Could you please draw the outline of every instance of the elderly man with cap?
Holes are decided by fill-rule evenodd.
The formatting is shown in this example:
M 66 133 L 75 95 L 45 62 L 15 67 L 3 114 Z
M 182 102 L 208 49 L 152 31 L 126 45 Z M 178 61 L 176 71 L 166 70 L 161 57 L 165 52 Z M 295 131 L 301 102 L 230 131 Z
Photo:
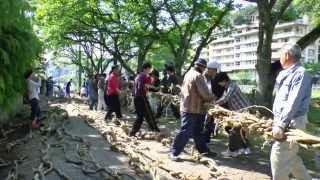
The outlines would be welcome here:
M 211 60 L 208 62 L 207 69 L 207 70 L 205 74 L 205 78 L 207 85 L 209 89 L 217 98 L 217 99 L 221 98 L 224 92 L 225 88 L 221 86 L 219 86 L 215 79 L 216 76 L 220 70 L 220 64 L 215 60 Z M 204 132 L 206 143 L 209 143 L 210 141 L 211 134 L 216 134 L 218 128 L 216 127 L 215 126 L 213 117 L 208 118 L 207 116 L 205 123 Z M 222 106 L 226 108 L 226 104 Z
M 289 175 L 292 174 L 297 180 L 310 180 L 311 178 L 301 159 L 298 155 L 299 148 L 297 144 L 294 144 L 284 141 L 284 132 L 291 128 L 298 129 L 304 129 L 307 123 L 307 113 L 308 113 L 312 87 L 311 78 L 299 61 L 301 57 L 301 48 L 295 44 L 287 44 L 282 49 L 280 58 L 280 62 L 284 70 L 280 72 L 276 79 L 275 89 L 276 95 L 273 106 L 274 119 L 272 131 L 273 138 L 276 140 L 272 147 L 270 159 L 271 161 L 271 167 L 273 180 L 289 180 Z
M 170 157 L 173 161 L 177 161 L 180 159 L 178 157 L 191 137 L 194 139 L 196 149 L 200 152 L 199 153 L 211 156 L 215 156 L 216 154 L 210 152 L 205 142 L 204 135 L 202 134 L 205 118 L 207 111 L 205 103 L 213 101 L 215 97 L 213 95 L 209 90 L 207 86 L 203 75 L 202 75 L 206 68 L 207 62 L 203 59 L 198 59 L 195 63 L 194 67 L 185 75 L 182 85 L 181 92 L 180 110 L 181 112 L 181 126 L 179 131 L 175 137 L 172 146 Z

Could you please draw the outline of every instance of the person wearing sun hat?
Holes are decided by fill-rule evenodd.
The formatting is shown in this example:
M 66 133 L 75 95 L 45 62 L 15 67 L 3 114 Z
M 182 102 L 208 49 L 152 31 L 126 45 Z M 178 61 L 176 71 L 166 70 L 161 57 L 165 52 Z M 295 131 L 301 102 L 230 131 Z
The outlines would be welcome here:
M 204 136 L 202 132 L 206 114 L 207 110 L 204 104 L 207 102 L 212 102 L 215 98 L 208 88 L 205 80 L 203 75 L 202 75 L 206 68 L 207 64 L 206 60 L 202 59 L 198 59 L 194 64 L 194 66 L 185 76 L 182 84 L 181 91 L 180 112 L 181 110 L 181 126 L 177 134 L 174 139 L 171 149 L 170 159 L 174 161 L 178 161 L 180 153 L 181 153 L 191 137 L 193 137 L 195 144 L 196 149 L 202 154 L 209 156 L 215 156 L 216 154 L 210 152 L 205 142 Z

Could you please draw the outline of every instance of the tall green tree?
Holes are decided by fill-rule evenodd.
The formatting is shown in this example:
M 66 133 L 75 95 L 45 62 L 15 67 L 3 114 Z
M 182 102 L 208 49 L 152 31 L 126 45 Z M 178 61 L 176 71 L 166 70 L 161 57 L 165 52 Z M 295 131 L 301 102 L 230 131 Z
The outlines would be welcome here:
M 276 25 L 281 19 L 286 10 L 289 6 L 293 0 L 283 0 L 279 1 L 275 0 L 249 0 L 252 2 L 256 2 L 258 10 L 259 16 L 259 27 L 258 36 L 259 40 L 257 50 L 257 61 L 256 68 L 258 77 L 257 82 L 258 87 L 257 90 L 257 102 L 262 105 L 271 106 L 272 96 L 272 91 L 274 84 L 274 79 L 270 79 L 273 75 L 271 69 L 271 56 L 272 54 L 271 47 L 274 30 Z
M 231 14 L 231 18 L 233 21 L 233 25 L 238 25 L 247 24 L 251 23 L 250 20 L 251 15 L 257 11 L 258 11 L 258 9 L 256 5 L 250 5 L 246 7 L 244 7 L 235 12 Z M 301 18 L 301 12 L 299 12 L 296 6 L 290 5 L 286 10 L 282 16 L 280 18 L 279 22 L 288 22 L 293 21 L 297 19 Z
M 38 58 L 41 51 L 41 45 L 33 30 L 32 24 L 31 24 L 33 11 L 27 1 L 21 0 L 2 0 L 0 4 L 0 10 L 2 14 L 0 17 L 0 68 L 1 66 L 0 75 L 0 108 L 7 108 L 15 98 L 24 91 L 25 87 L 24 73 L 36 64 L 36 59 Z
M 54 0 L 39 0 L 40 6 L 38 9 L 38 18 L 50 42 L 59 47 L 71 46 L 75 44 L 82 46 L 82 50 L 87 58 L 92 59 L 92 54 L 99 51 L 103 58 L 97 58 L 91 61 L 92 66 L 98 60 L 96 67 L 102 64 L 110 64 L 107 60 L 111 59 L 115 63 L 120 63 L 129 73 L 134 74 L 135 72 L 128 64 L 129 61 L 138 60 L 138 64 L 137 71 L 141 67 L 148 52 L 152 46 L 154 41 L 157 37 L 153 32 L 150 27 L 152 27 L 145 18 L 143 9 L 137 1 L 131 1 L 121 2 L 123 1 L 91 0 L 78 2 L 77 0 L 63 0 L 58 2 Z
M 231 10 L 233 7 L 233 1 L 205 0 L 169 0 L 157 1 L 147 0 L 151 13 L 150 20 L 154 28 L 159 34 L 162 39 L 170 49 L 173 55 L 178 75 L 182 73 L 182 69 L 186 62 L 191 62 L 185 72 L 186 72 L 190 69 L 192 65 L 200 55 L 203 48 L 213 41 L 212 32 L 222 26 L 226 16 Z M 194 50 L 195 52 L 192 56 L 189 50 Z
M 232 16 L 233 24 L 236 25 L 249 24 L 250 22 L 250 15 L 256 11 L 257 11 L 257 7 L 253 5 L 251 5 L 240 9 L 239 10 L 234 12 L 231 16 Z
M 97 5 L 96 1 L 91 0 L 87 1 L 79 1 L 75 0 L 65 1 L 43 0 L 39 0 L 37 3 L 37 21 L 43 32 L 43 39 L 46 43 L 47 47 L 52 49 L 57 52 L 55 55 L 69 58 L 71 62 L 90 75 L 97 73 L 103 73 L 109 63 L 108 59 L 106 58 L 107 54 L 105 49 L 102 45 L 98 44 L 91 40 L 91 35 L 101 39 L 101 37 L 95 32 L 94 28 L 88 26 L 86 22 L 93 22 L 92 17 L 92 9 L 96 9 L 98 5 Z M 87 62 L 84 66 L 82 61 Z M 90 36 L 86 36 L 88 32 Z
M 297 7 L 300 12 L 300 13 L 304 13 L 309 16 L 312 21 L 313 27 L 314 25 L 313 29 L 300 39 L 297 42 L 303 50 L 305 48 L 312 43 L 320 37 L 320 1 L 316 0 L 296 0 L 295 2 L 294 0 L 295 7 Z

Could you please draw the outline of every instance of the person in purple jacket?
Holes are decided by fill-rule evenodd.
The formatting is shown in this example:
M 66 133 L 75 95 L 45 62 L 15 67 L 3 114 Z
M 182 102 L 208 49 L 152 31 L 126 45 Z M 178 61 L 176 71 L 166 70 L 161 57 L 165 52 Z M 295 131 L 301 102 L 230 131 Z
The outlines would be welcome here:
M 149 63 L 145 63 L 143 66 L 143 70 L 139 73 L 135 79 L 134 84 L 133 91 L 135 110 L 136 110 L 137 118 L 134 123 L 132 129 L 130 133 L 130 136 L 135 136 L 136 134 L 140 129 L 144 119 L 146 119 L 147 122 L 151 130 L 159 132 L 160 131 L 158 127 L 152 112 L 151 109 L 149 102 L 147 98 L 147 92 L 152 83 L 152 78 L 148 75 L 150 74 L 152 69 L 152 65 Z

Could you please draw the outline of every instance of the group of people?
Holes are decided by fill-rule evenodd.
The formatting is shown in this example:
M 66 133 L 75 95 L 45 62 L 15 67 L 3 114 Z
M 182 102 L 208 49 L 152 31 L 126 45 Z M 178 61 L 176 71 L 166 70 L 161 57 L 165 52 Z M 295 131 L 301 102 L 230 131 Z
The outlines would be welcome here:
M 49 97 L 66 97 L 70 98 L 71 96 L 71 91 L 72 79 L 69 80 L 66 84 L 64 90 L 58 85 L 57 85 L 55 81 L 54 81 L 52 76 L 49 76 L 47 80 L 46 81 L 46 96 Z M 53 88 L 57 87 L 56 88 L 56 89 Z
M 212 133 L 216 133 L 215 120 L 207 117 L 207 103 L 216 104 L 234 111 L 238 111 L 250 106 L 250 102 L 242 92 L 237 84 L 230 80 L 229 76 L 224 72 L 219 72 L 219 64 L 214 61 L 207 62 L 202 59 L 198 59 L 191 70 L 186 73 L 181 86 L 180 101 L 180 106 L 181 126 L 172 143 L 170 155 L 171 160 L 175 161 L 179 161 L 179 156 L 191 137 L 194 139 L 196 149 L 202 154 L 206 156 L 213 157 L 218 154 L 209 150 L 208 145 Z M 273 107 L 274 122 L 272 128 L 272 135 L 275 141 L 272 147 L 270 158 L 271 163 L 272 177 L 275 180 L 283 180 L 288 179 L 291 173 L 296 179 L 307 180 L 312 179 L 298 154 L 298 144 L 291 144 L 285 141 L 285 132 L 289 129 L 304 129 L 307 123 L 307 116 L 311 95 L 312 84 L 310 75 L 306 71 L 300 62 L 301 54 L 301 48 L 295 44 L 287 44 L 282 48 L 281 53 L 280 62 L 282 69 L 277 76 L 275 87 L 275 95 Z M 141 73 L 135 78 L 134 89 L 134 101 L 136 109 L 137 118 L 130 133 L 133 137 L 141 126 L 143 119 L 146 119 L 149 126 L 152 131 L 160 131 L 151 111 L 147 96 L 148 91 L 152 86 L 153 80 L 148 75 L 151 71 L 151 64 L 145 64 Z M 226 130 L 229 135 L 229 141 L 228 150 L 224 153 L 229 156 L 236 156 L 243 154 L 247 155 L 251 153 L 249 146 L 250 146 L 246 133 L 241 126 L 236 127 L 226 127 Z
M 218 154 L 211 151 L 208 147 L 211 137 L 217 133 L 217 129 L 214 117 L 207 116 L 207 108 L 209 104 L 216 104 L 233 111 L 238 111 L 250 106 L 250 102 L 235 82 L 231 81 L 227 73 L 221 72 L 219 64 L 215 61 L 207 61 L 203 59 L 198 59 L 194 64 L 193 68 L 186 73 L 180 88 L 180 111 L 176 106 L 171 105 L 173 113 L 176 117 L 181 119 L 181 126 L 173 141 L 169 157 L 174 161 L 179 161 L 179 156 L 183 151 L 190 138 L 194 139 L 195 146 L 198 151 L 205 156 L 214 157 Z M 275 141 L 272 147 L 270 159 L 271 163 L 272 177 L 275 180 L 282 180 L 289 179 L 290 174 L 294 175 L 296 179 L 307 180 L 311 178 L 297 153 L 299 148 L 297 144 L 290 144 L 285 141 L 285 133 L 289 128 L 304 129 L 307 122 L 307 114 L 310 101 L 312 84 L 310 76 L 303 67 L 300 62 L 301 54 L 301 50 L 299 46 L 295 44 L 288 44 L 283 47 L 281 53 L 280 62 L 283 69 L 278 75 L 276 79 L 275 90 L 276 93 L 273 106 L 274 120 L 272 130 L 272 134 Z M 166 67 L 164 79 L 161 81 L 157 72 L 153 71 L 151 63 L 145 63 L 142 67 L 142 71 L 135 77 L 132 89 L 132 94 L 134 101 L 135 111 L 137 116 L 129 135 L 135 137 L 145 119 L 151 131 L 160 132 L 156 119 L 161 115 L 163 108 L 160 104 L 156 113 L 152 112 L 148 97 L 149 91 L 161 91 L 161 85 L 166 85 L 165 93 L 174 93 L 170 87 L 175 86 L 179 84 L 178 79 L 175 75 L 174 66 Z M 94 106 L 103 109 L 107 108 L 106 119 L 110 119 L 113 112 L 118 118 L 122 118 L 119 94 L 120 96 L 120 74 L 119 67 L 115 65 L 112 68 L 110 73 L 106 79 L 105 75 L 92 77 L 88 82 L 88 91 L 91 110 Z M 233 157 L 243 154 L 247 155 L 251 153 L 249 146 L 250 146 L 246 133 L 241 126 L 236 127 L 226 127 L 226 130 L 229 135 L 229 142 L 228 149 L 225 154 Z M 33 119 L 32 126 L 37 127 L 40 121 L 39 97 L 36 89 L 40 87 L 40 83 L 33 81 L 31 77 L 32 72 L 28 72 L 26 76 L 28 84 L 28 92 L 32 111 L 31 118 Z
M 174 66 L 167 64 L 163 74 L 163 79 L 160 81 L 160 76 L 158 71 L 152 68 L 151 63 L 146 63 L 142 65 L 142 69 L 133 80 L 131 93 L 133 97 L 133 102 L 137 116 L 129 136 L 135 136 L 138 131 L 139 131 L 144 119 L 148 123 L 151 130 L 155 131 L 159 131 L 157 124 L 156 119 L 161 117 L 164 108 L 161 102 L 157 103 L 156 113 L 151 107 L 147 92 L 157 92 L 161 91 L 162 93 L 177 94 L 176 85 L 177 87 L 179 81 L 175 73 Z M 126 90 L 120 86 L 123 85 L 120 73 L 119 68 L 116 64 L 112 69 L 108 76 L 104 74 L 100 75 L 96 75 L 89 79 L 84 86 L 86 86 L 88 91 L 89 108 L 99 110 L 107 110 L 105 118 L 106 120 L 112 118 L 112 113 L 115 113 L 116 117 L 120 119 L 122 118 L 120 98 L 120 92 Z M 179 119 L 180 115 L 179 109 L 176 105 L 170 104 L 174 116 Z
M 310 102 L 312 85 L 310 76 L 300 62 L 301 56 L 301 48 L 296 44 L 286 44 L 281 51 L 280 63 L 283 69 L 278 75 L 276 79 L 275 90 L 275 97 L 273 105 L 273 109 L 274 119 L 272 129 L 272 136 L 275 141 L 272 147 L 270 157 L 272 176 L 272 180 L 284 180 L 289 179 L 290 174 L 300 180 L 310 180 L 312 179 L 298 154 L 299 149 L 298 144 L 290 143 L 285 140 L 285 132 L 289 129 L 304 129 L 308 121 L 307 116 Z M 191 136 L 194 138 L 196 148 L 199 152 L 209 156 L 214 156 L 217 154 L 210 152 L 206 144 L 205 134 L 201 134 L 205 120 L 206 109 L 205 104 L 214 100 L 215 104 L 221 105 L 233 110 L 238 110 L 249 105 L 248 101 L 242 93 L 237 85 L 229 79 L 226 73 L 218 73 L 211 84 L 211 90 L 220 86 L 224 89 L 221 98 L 219 93 L 220 89 L 212 90 L 217 92 L 211 93 L 206 83 L 206 78 L 202 75 L 206 67 L 210 70 L 210 61 L 208 67 L 204 60 L 199 59 L 195 64 L 194 68 L 187 73 L 182 84 L 181 95 L 181 127 L 173 142 L 170 156 L 172 160 L 178 160 L 180 154 Z M 250 153 L 248 146 L 249 144 L 247 138 L 241 138 L 238 133 L 241 132 L 241 128 L 235 127 L 230 129 L 226 129 L 229 133 L 229 152 L 233 155 L 242 151 L 246 154 Z M 215 87 L 215 82 L 219 85 Z M 207 74 L 216 74 L 211 72 Z M 233 142 L 239 142 L 234 144 Z
M 208 147 L 208 143 L 210 142 L 211 135 L 217 133 L 217 127 L 215 127 L 215 122 L 214 117 L 209 117 L 207 114 L 207 104 L 216 104 L 232 110 L 239 110 L 250 105 L 248 100 L 235 82 L 231 81 L 228 75 L 224 72 L 219 72 L 219 64 L 215 61 L 209 61 L 208 63 L 202 59 L 198 59 L 195 63 L 193 68 L 185 75 L 181 89 L 181 99 L 180 103 L 181 119 L 181 126 L 179 131 L 175 137 L 172 146 L 172 150 L 170 156 L 171 159 L 175 161 L 179 160 L 179 156 L 190 138 L 193 137 L 196 149 L 202 154 L 207 156 L 214 157 L 218 154 L 211 152 Z M 242 127 L 230 127 L 225 129 L 229 135 L 228 151 L 224 152 L 225 155 L 235 157 L 241 154 L 250 154 L 248 139 L 244 135 Z
M 175 160 L 182 151 L 187 142 L 190 137 L 194 138 L 198 150 L 202 153 L 213 155 L 214 153 L 209 152 L 207 145 L 210 141 L 211 136 L 217 133 L 217 128 L 214 123 L 214 118 L 206 116 L 207 110 L 204 105 L 206 103 L 214 103 L 223 106 L 232 110 L 239 110 L 249 106 L 249 101 L 241 91 L 237 84 L 230 80 L 229 76 L 223 72 L 219 72 L 219 64 L 215 61 L 210 61 L 207 63 L 204 59 L 200 59 L 195 62 L 194 66 L 185 76 L 183 82 L 179 91 L 173 90 L 179 86 L 179 81 L 175 73 L 174 66 L 166 66 L 164 73 L 163 79 L 159 80 L 158 73 L 154 73 L 151 63 L 144 63 L 142 70 L 136 77 L 134 81 L 133 90 L 132 94 L 134 98 L 135 111 L 137 116 L 129 136 L 135 136 L 140 129 L 143 121 L 145 119 L 151 130 L 158 132 L 159 130 L 156 119 L 160 117 L 164 108 L 162 103 L 159 103 L 156 112 L 152 111 L 149 98 L 148 93 L 161 91 L 163 93 L 169 93 L 174 95 L 181 94 L 180 109 L 173 103 L 169 104 L 173 114 L 177 119 L 181 119 L 181 128 L 175 139 L 172 148 L 171 158 Z M 240 128 L 230 128 L 226 130 L 229 134 L 229 149 L 224 153 L 229 156 L 237 156 L 241 154 L 250 154 L 249 143 L 247 138 L 242 135 L 246 133 Z
M 113 65 L 110 72 L 107 77 L 106 74 L 102 74 L 93 76 L 86 81 L 82 87 L 86 87 L 87 92 L 88 96 L 89 109 L 91 110 L 95 109 L 96 110 L 103 110 L 107 111 L 105 118 L 106 120 L 112 118 L 112 115 L 114 112 L 117 118 L 122 118 L 120 99 L 120 95 L 121 79 L 119 67 L 118 65 Z

